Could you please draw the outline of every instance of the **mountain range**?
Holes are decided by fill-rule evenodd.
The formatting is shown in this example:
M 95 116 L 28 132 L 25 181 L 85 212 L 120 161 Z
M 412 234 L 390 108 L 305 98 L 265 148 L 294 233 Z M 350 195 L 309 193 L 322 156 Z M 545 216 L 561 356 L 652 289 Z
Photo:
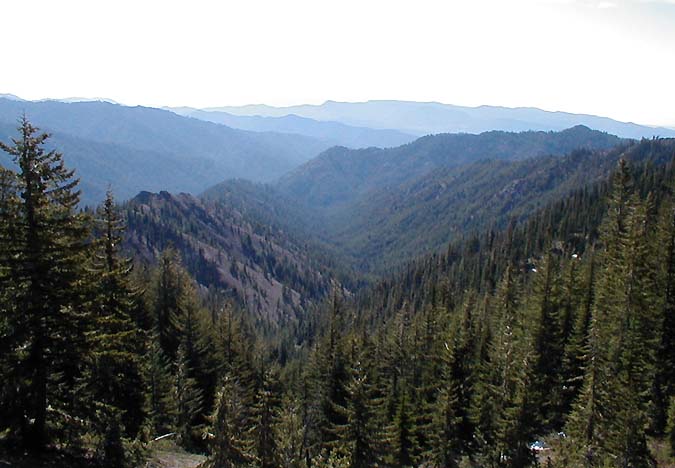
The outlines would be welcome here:
M 496 130 L 480 133 L 446 133 L 428 135 L 400 145 L 414 136 L 399 130 L 363 127 L 324 119 L 337 118 L 374 126 L 409 122 L 407 130 L 418 131 L 430 121 L 440 128 L 444 118 L 462 109 L 436 104 L 375 101 L 358 104 L 331 103 L 288 109 L 251 107 L 227 110 L 248 113 L 280 114 L 291 110 L 310 115 L 240 116 L 220 110 L 203 111 L 187 108 L 169 110 L 124 106 L 102 101 L 69 102 L 39 101 L 0 98 L 0 137 L 4 142 L 14 135 L 17 118 L 25 113 L 34 124 L 53 134 L 49 144 L 65 154 L 69 166 L 75 168 L 80 178 L 84 205 L 99 202 L 110 184 L 119 201 L 129 200 L 129 219 L 135 241 L 130 244 L 142 258 L 151 259 L 173 238 L 198 277 L 208 271 L 209 281 L 228 286 L 243 300 L 272 315 L 298 306 L 294 300 L 278 302 L 278 284 L 289 286 L 288 278 L 314 278 L 317 271 L 342 272 L 341 282 L 357 284 L 364 275 L 380 275 L 469 232 L 505 225 L 510 218 L 525 218 L 531 212 L 588 184 L 606 177 L 619 157 L 635 159 L 652 140 L 639 143 L 580 125 L 560 131 L 531 130 L 516 132 Z M 283 279 L 275 266 L 285 259 L 295 265 L 319 262 L 309 273 L 294 273 Z M 228 271 L 244 266 L 266 281 L 236 282 Z M 213 252 L 245 251 L 244 244 L 253 249 L 247 255 L 213 256 Z M 514 113 L 535 118 L 541 110 L 511 109 Z M 506 109 L 478 108 L 485 115 L 499 116 Z M 381 147 L 349 148 L 368 143 L 381 143 Z M 300 281 L 290 289 L 303 296 L 317 298 L 300 292 Z M 322 286 L 310 289 L 329 290 L 325 277 Z M 261 234 L 265 241 L 252 248 Z M 247 126 L 247 130 L 233 128 L 229 125 Z M 573 118 L 570 114 L 554 114 L 558 117 Z M 478 122 L 467 117 L 466 125 Z M 250 291 L 267 291 L 260 296 Z
M 319 105 L 305 105 L 286 107 L 275 107 L 264 105 L 233 106 L 208 108 L 203 110 L 222 112 L 243 116 L 281 117 L 288 115 L 295 115 L 320 121 L 332 121 L 355 126 L 383 129 L 391 129 L 418 136 L 441 133 L 480 133 L 493 130 L 513 131 L 517 132 L 531 130 L 552 130 L 557 131 L 578 125 L 584 125 L 594 129 L 607 132 L 625 138 L 675 137 L 675 130 L 667 128 L 659 128 L 617 121 L 609 118 L 591 115 L 560 112 L 552 112 L 530 107 L 513 108 L 490 106 L 469 107 L 452 105 L 435 102 L 418 102 L 387 100 L 354 103 L 329 101 Z
M 82 181 L 84 204 L 93 204 L 102 201 L 107 187 L 111 187 L 120 201 L 130 198 L 143 190 L 199 193 L 214 184 L 229 178 L 240 177 L 256 181 L 272 181 L 329 147 L 329 143 L 301 135 L 269 132 L 251 132 L 180 116 L 165 110 L 142 107 L 128 107 L 100 101 L 67 103 L 55 101 L 43 101 L 37 102 L 0 98 L 0 140 L 7 141 L 15 135 L 18 120 L 25 114 L 36 127 L 52 134 L 49 144 L 67 155 L 67 159 Z M 10 167 L 11 162 L 8 157 L 2 157 L 0 163 Z
M 280 116 L 239 115 L 218 111 L 208 111 L 190 108 L 166 108 L 176 113 L 202 120 L 226 125 L 238 129 L 262 132 L 268 131 L 299 134 L 318 139 L 333 145 L 354 148 L 379 147 L 395 147 L 415 140 L 416 136 L 395 130 L 360 127 L 337 122 L 316 120 L 292 114 Z

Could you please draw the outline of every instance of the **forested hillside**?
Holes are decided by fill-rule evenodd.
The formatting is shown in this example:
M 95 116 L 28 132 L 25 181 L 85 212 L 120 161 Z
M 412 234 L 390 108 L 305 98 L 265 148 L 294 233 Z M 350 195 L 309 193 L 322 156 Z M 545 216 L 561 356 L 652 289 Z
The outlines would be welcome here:
M 283 192 L 293 196 L 307 205 L 335 209 L 353 202 L 375 190 L 390 189 L 440 168 L 453 167 L 486 159 L 517 160 L 546 155 L 562 155 L 579 148 L 596 149 L 606 149 L 619 144 L 620 138 L 580 126 L 560 132 L 524 132 L 520 133 L 488 132 L 479 135 L 461 134 L 444 134 L 428 136 L 397 148 L 349 150 L 345 148 L 333 148 L 281 178 L 278 185 Z
M 675 444 L 675 201 L 673 194 L 675 143 L 671 140 L 647 140 L 609 151 L 577 150 L 567 156 L 478 163 L 462 167 L 456 180 L 440 170 L 435 175 L 483 206 L 484 214 L 468 205 L 479 219 L 438 253 L 422 257 L 387 278 L 350 290 L 337 278 L 344 273 L 316 240 L 303 245 L 296 233 L 284 231 L 282 218 L 295 210 L 271 188 L 240 182 L 218 186 L 201 197 L 145 192 L 119 207 L 110 194 L 97 210 L 79 210 L 78 184 L 63 154 L 46 150 L 47 138 L 23 118 L 14 144 L 1 144 L 17 170 L 0 169 L 0 375 L 0 453 L 10 466 L 140 467 L 164 440 L 190 452 L 206 454 L 208 467 L 531 467 L 637 467 L 668 466 Z M 490 178 L 490 166 L 504 181 L 511 176 L 512 203 L 499 204 L 499 184 Z M 429 214 L 428 230 L 440 216 Z M 420 202 L 420 211 L 434 206 Z
M 589 183 L 607 176 L 620 157 L 637 161 L 651 158 L 647 143 L 636 145 L 609 135 L 579 127 L 557 133 L 529 132 L 519 134 L 494 132 L 477 135 L 440 135 L 427 137 L 410 144 L 389 150 L 371 149 L 352 151 L 335 147 L 283 178 L 273 187 L 249 186 L 228 182 L 209 189 L 203 196 L 214 199 L 221 197 L 265 223 L 273 223 L 293 232 L 296 237 L 310 238 L 348 265 L 362 272 L 379 274 L 401 266 L 421 254 L 435 251 L 451 240 L 464 233 L 494 227 L 504 227 L 510 217 L 524 218 L 547 203 Z
M 468 233 L 479 232 L 488 228 L 499 229 L 506 227 L 510 219 L 525 219 L 552 201 L 557 200 L 584 186 L 606 178 L 620 159 L 636 163 L 650 161 L 656 164 L 662 164 L 671 158 L 675 147 L 672 141 L 655 144 L 647 140 L 630 146 L 620 146 L 608 151 L 576 150 L 564 156 L 535 158 L 516 162 L 484 161 L 455 168 L 441 168 L 428 175 L 391 190 L 382 190 L 371 193 L 350 209 L 326 221 L 325 235 L 336 244 L 337 249 L 354 258 L 361 259 L 360 267 L 377 271 L 388 271 L 423 253 L 434 252 L 448 242 Z
M 155 194 L 143 192 L 124 205 L 125 220 L 128 227 L 125 246 L 140 261 L 155 263 L 165 249 L 171 247 L 180 252 L 184 264 L 198 283 L 206 287 L 230 291 L 235 299 L 258 322 L 276 326 L 296 319 L 338 287 L 328 264 L 309 256 L 308 252 L 281 231 L 270 226 L 254 225 L 242 214 L 228 204 L 201 200 L 188 194 L 172 195 L 166 192 Z

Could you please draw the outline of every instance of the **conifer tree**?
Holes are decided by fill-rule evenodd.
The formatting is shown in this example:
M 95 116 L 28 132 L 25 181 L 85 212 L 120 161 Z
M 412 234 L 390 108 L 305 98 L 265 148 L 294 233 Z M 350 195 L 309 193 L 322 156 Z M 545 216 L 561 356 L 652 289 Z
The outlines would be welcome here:
M 527 350 L 527 344 L 522 334 L 522 324 L 518 322 L 518 291 L 512 269 L 509 265 L 500 283 L 494 302 L 494 308 L 497 318 L 494 336 L 483 375 L 478 387 L 474 407 L 474 419 L 477 426 L 479 445 L 482 462 L 487 466 L 524 466 L 528 461 L 529 451 L 525 448 L 532 434 L 531 420 L 526 413 L 530 407 L 526 392 L 530 379 L 531 372 Z
M 188 359 L 185 346 L 181 344 L 178 349 L 176 362 L 176 366 L 172 396 L 176 406 L 176 416 L 174 424 L 182 445 L 188 449 L 192 443 L 193 430 L 196 425 L 196 420 L 201 412 L 203 404 L 203 397 L 202 392 L 197 383 L 190 375 L 190 371 Z
M 661 432 L 666 426 L 668 418 L 669 400 L 675 396 L 675 206 L 672 200 L 668 199 L 662 208 L 659 225 L 659 239 L 655 243 L 665 249 L 665 260 L 661 271 L 662 277 L 660 288 L 663 291 L 661 337 L 657 352 L 657 370 L 654 394 L 655 406 L 654 410 L 655 416 L 654 426 L 657 432 Z
M 625 302 L 618 318 L 620 325 L 613 366 L 615 377 L 610 384 L 611 398 L 615 404 L 614 413 L 609 425 L 612 435 L 608 441 L 608 448 L 622 466 L 651 466 L 651 456 L 648 451 L 645 431 L 648 425 L 650 397 L 656 369 L 656 350 L 660 340 L 660 325 L 659 314 L 662 310 L 657 285 L 654 245 L 649 216 L 651 200 L 649 196 L 643 204 L 635 202 L 627 220 L 628 232 L 625 260 Z
M 348 402 L 344 412 L 347 420 L 339 442 L 349 452 L 350 466 L 354 468 L 362 468 L 374 466 L 378 463 L 378 456 L 380 452 L 380 445 L 378 429 L 375 425 L 376 421 L 376 415 L 374 391 L 366 371 L 362 366 L 359 358 L 350 367 L 350 377 L 346 387 Z
M 388 441 L 392 451 L 388 461 L 396 466 L 407 467 L 417 466 L 418 442 L 415 435 L 416 431 L 415 422 L 415 418 L 407 395 L 404 393 L 399 396 L 399 401 L 397 406 Z
M 215 353 L 210 351 L 213 347 L 212 342 L 212 335 L 209 330 L 210 320 L 207 312 L 201 305 L 195 289 L 192 283 L 186 281 L 183 285 L 183 290 L 179 299 L 179 306 L 176 331 L 180 340 L 179 348 L 183 347 L 184 357 L 188 371 L 188 378 L 193 379 L 201 394 L 202 401 L 200 412 L 196 416 L 195 423 L 203 423 L 205 418 L 212 409 L 213 400 L 215 395 L 217 378 L 217 366 Z
M 560 304 L 557 263 L 549 247 L 542 262 L 538 263 L 534 273 L 533 288 L 528 319 L 529 325 L 532 329 L 532 354 L 534 379 L 528 391 L 530 395 L 530 404 L 537 410 L 535 418 L 540 432 L 547 432 L 556 427 L 560 427 L 562 420 L 561 406 L 562 402 L 561 387 L 561 369 L 563 349 L 559 314 Z
M 149 414 L 151 425 L 156 434 L 163 435 L 173 431 L 177 412 L 176 403 L 173 396 L 171 366 L 163 352 L 157 335 L 153 334 L 150 339 L 148 349 L 146 355 L 146 366 L 144 370 L 145 380 L 147 383 Z
M 440 383 L 440 388 L 433 414 L 433 422 L 430 429 L 431 435 L 431 448 L 430 459 L 439 466 L 450 468 L 458 467 L 462 452 L 462 418 L 459 394 L 460 383 L 455 380 L 452 370 L 457 360 L 453 354 L 453 350 L 446 342 L 443 353 L 443 365 L 440 373 L 437 377 Z
M 594 252 L 590 249 L 584 259 L 581 285 L 579 289 L 583 297 L 580 302 L 570 337 L 565 347 L 563 360 L 562 383 L 562 412 L 568 416 L 582 388 L 584 379 L 584 370 L 587 364 L 586 360 L 589 352 L 589 341 L 592 312 L 594 301 L 595 278 L 596 274 Z
M 276 445 L 280 468 L 305 468 L 307 467 L 304 449 L 303 437 L 305 432 L 303 417 L 303 412 L 299 402 L 286 395 L 281 403 L 279 415 L 274 426 L 274 438 Z
M 576 447 L 576 459 L 589 466 L 597 466 L 607 460 L 615 460 L 623 466 L 650 466 L 650 461 L 646 446 L 645 431 L 647 420 L 646 395 L 650 394 L 654 370 L 654 330 L 658 330 L 655 314 L 657 309 L 653 257 L 648 248 L 650 238 L 647 206 L 636 201 L 630 170 L 625 162 L 621 161 L 613 179 L 613 189 L 609 200 L 608 213 L 602 227 L 602 241 L 605 247 L 602 257 L 602 264 L 590 327 L 584 384 L 568 425 L 570 434 Z
M 211 440 L 211 455 L 209 459 L 208 466 L 215 468 L 225 468 L 245 466 L 255 463 L 256 459 L 254 452 L 254 440 L 247 416 L 248 408 L 246 408 L 242 396 L 242 389 L 232 377 L 226 376 L 223 380 L 223 384 L 217 396 L 217 402 L 215 411 L 212 417 Z
M 82 373 L 84 358 L 87 353 L 85 335 L 88 324 L 84 290 L 86 274 L 83 267 L 88 247 L 88 234 L 86 216 L 78 212 L 79 193 L 73 171 L 66 169 L 61 154 L 44 148 L 48 135 L 40 132 L 24 117 L 20 123 L 18 139 L 13 139 L 13 145 L 0 144 L 0 148 L 11 155 L 18 168 L 16 187 L 19 196 L 12 227 L 11 258 L 3 258 L 3 268 L 9 267 L 17 287 L 7 292 L 3 305 L 9 309 L 1 314 L 7 317 L 7 341 L 9 348 L 22 350 L 12 365 L 12 380 L 21 395 L 19 404 L 22 408 L 20 420 L 11 426 L 27 448 L 42 449 L 50 439 L 49 429 L 54 417 L 62 411 L 74 417 L 74 389 Z
M 313 391 L 317 397 L 317 403 L 312 410 L 312 429 L 321 447 L 329 453 L 339 441 L 347 422 L 344 410 L 347 404 L 347 397 L 346 386 L 348 379 L 347 358 L 344 348 L 344 341 L 341 337 L 342 319 L 340 304 L 336 293 L 332 300 L 328 333 L 321 342 L 318 347 L 313 365 L 310 370 L 313 374 L 311 380 Z
M 670 447 L 671 456 L 675 456 L 675 397 L 671 397 L 668 408 L 668 412 L 666 432 L 667 439 Z
M 172 248 L 167 248 L 161 253 L 153 280 L 152 297 L 152 305 L 154 320 L 154 327 L 157 334 L 163 351 L 171 363 L 175 360 L 181 337 L 180 327 L 182 318 L 181 302 L 184 298 L 184 290 L 188 281 L 180 263 L 177 251 Z
M 96 251 L 93 256 L 92 271 L 96 278 L 92 303 L 94 331 L 92 339 L 93 348 L 87 386 L 90 397 L 99 405 L 104 405 L 106 415 L 118 411 L 120 426 L 127 437 L 135 438 L 145 417 L 145 407 L 144 384 L 142 376 L 141 355 L 143 348 L 142 338 L 131 315 L 131 311 L 136 310 L 139 294 L 130 283 L 131 260 L 122 257 L 119 251 L 122 240 L 123 224 L 117 212 L 111 192 L 108 192 L 105 201 L 98 211 L 96 228 L 100 237 L 96 242 Z
M 3 377 L 0 387 L 0 414 L 4 415 L 0 423 L 0 432 L 8 429 L 21 423 L 22 415 L 20 376 L 20 370 L 16 364 L 21 358 L 13 341 L 14 333 L 12 326 L 16 324 L 19 312 L 12 300 L 12 292 L 16 287 L 13 260 L 17 245 L 15 243 L 16 235 L 14 231 L 19 213 L 19 199 L 17 175 L 11 170 L 0 168 L 0 373 Z
M 260 388 L 258 389 L 253 410 L 255 425 L 254 431 L 256 456 L 258 460 L 258 465 L 262 468 L 275 468 L 279 466 L 279 460 L 277 448 L 277 440 L 275 436 L 275 428 L 278 424 L 279 413 L 280 409 L 281 386 L 276 369 L 272 368 L 263 371 Z

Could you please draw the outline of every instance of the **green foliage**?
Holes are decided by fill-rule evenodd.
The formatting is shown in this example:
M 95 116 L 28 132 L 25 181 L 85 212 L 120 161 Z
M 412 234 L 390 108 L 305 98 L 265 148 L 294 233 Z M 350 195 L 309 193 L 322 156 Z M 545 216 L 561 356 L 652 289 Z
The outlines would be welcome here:
M 151 337 L 150 342 L 146 355 L 146 366 L 144 370 L 147 386 L 149 413 L 150 422 L 153 433 L 159 436 L 166 434 L 173 431 L 177 412 L 176 404 L 172 394 L 172 380 L 170 364 L 161 348 L 158 336 L 155 334 Z
M 189 448 L 192 444 L 193 432 L 197 427 L 196 421 L 202 410 L 203 404 L 202 390 L 198 386 L 196 380 L 190 377 L 190 368 L 186 348 L 181 344 L 178 349 L 175 374 L 173 388 L 172 398 L 176 406 L 176 416 L 174 425 L 180 441 L 182 445 Z
M 233 377 L 224 377 L 222 388 L 218 391 L 216 409 L 212 417 L 211 438 L 211 456 L 209 460 L 209 466 L 216 468 L 222 468 L 252 465 L 256 460 L 254 449 L 255 444 L 248 420 L 245 391 Z
M 305 461 L 305 454 L 303 440 L 304 430 L 303 417 L 300 404 L 296 401 L 287 396 L 281 403 L 280 408 L 280 412 L 273 428 L 273 435 L 276 446 L 276 451 L 279 461 L 279 466 L 283 468 L 305 468 L 307 465 Z
M 131 261 L 122 257 L 119 251 L 123 232 L 122 222 L 117 211 L 110 191 L 104 203 L 97 213 L 96 230 L 100 236 L 94 246 L 95 250 L 90 266 L 92 274 L 97 278 L 92 293 L 93 332 L 90 337 L 92 349 L 87 378 L 87 392 L 98 405 L 104 405 L 108 413 L 119 413 L 120 420 L 115 419 L 118 428 L 127 437 L 135 439 L 145 418 L 145 397 L 141 355 L 144 351 L 143 335 L 138 328 L 131 314 L 139 307 L 140 294 L 130 281 Z
M 669 404 L 668 409 L 667 436 L 668 442 L 670 446 L 671 455 L 675 457 L 675 397 L 671 397 Z
M 3 341 L 10 351 L 7 378 L 14 401 L 7 402 L 9 417 L 5 422 L 26 447 L 42 449 L 52 437 L 66 436 L 49 432 L 54 429 L 57 414 L 77 417 L 73 394 L 83 369 L 83 358 L 88 352 L 85 338 L 89 317 L 85 296 L 86 273 L 83 267 L 89 248 L 87 244 L 88 232 L 85 214 L 77 213 L 79 194 L 73 172 L 65 168 L 61 153 L 43 148 L 48 135 L 39 133 L 24 116 L 19 127 L 20 136 L 10 146 L 0 142 L 0 148 L 11 155 L 19 171 L 13 176 L 3 171 L 3 242 L 0 273 L 8 283 L 3 284 L 2 313 L 5 333 Z

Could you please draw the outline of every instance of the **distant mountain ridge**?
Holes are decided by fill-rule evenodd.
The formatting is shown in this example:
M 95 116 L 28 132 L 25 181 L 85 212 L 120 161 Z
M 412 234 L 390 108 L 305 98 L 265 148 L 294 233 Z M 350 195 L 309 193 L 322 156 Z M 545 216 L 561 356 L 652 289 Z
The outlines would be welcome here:
M 395 130 L 358 127 L 336 122 L 316 120 L 292 114 L 278 117 L 268 117 L 253 115 L 238 115 L 216 111 L 207 111 L 191 108 L 183 107 L 179 108 L 165 108 L 178 114 L 216 123 L 224 124 L 230 127 L 245 130 L 263 132 L 275 132 L 299 134 L 321 140 L 331 145 L 353 148 L 378 147 L 384 148 L 398 146 L 413 141 L 416 136 Z
M 53 101 L 20 101 L 0 98 L 0 140 L 7 142 L 15 136 L 18 119 L 25 113 L 31 122 L 42 130 L 54 134 L 49 144 L 65 154 L 68 166 L 77 169 L 77 176 L 82 179 L 83 199 L 84 204 L 96 203 L 102 199 L 109 184 L 119 200 L 127 199 L 144 190 L 198 193 L 225 179 L 239 177 L 257 181 L 271 181 L 325 150 L 330 144 L 302 135 L 265 132 L 251 132 L 180 116 L 168 111 L 143 107 L 128 107 L 99 101 L 68 103 Z M 9 155 L 0 158 L 0 164 L 11 165 Z
M 206 111 L 220 111 L 243 116 L 257 116 L 278 117 L 293 114 L 313 119 L 341 122 L 345 124 L 365 127 L 393 129 L 420 136 L 429 134 L 446 133 L 471 133 L 476 134 L 492 130 L 515 131 L 540 130 L 549 131 L 558 131 L 578 125 L 584 125 L 594 129 L 607 132 L 625 138 L 675 137 L 675 129 L 661 128 L 616 121 L 607 117 L 563 112 L 552 112 L 529 107 L 513 108 L 490 106 L 469 107 L 431 102 L 421 102 L 386 100 L 355 102 L 356 103 L 328 101 L 320 105 L 304 105 L 284 107 L 275 107 L 264 105 L 232 106 L 205 108 Z

